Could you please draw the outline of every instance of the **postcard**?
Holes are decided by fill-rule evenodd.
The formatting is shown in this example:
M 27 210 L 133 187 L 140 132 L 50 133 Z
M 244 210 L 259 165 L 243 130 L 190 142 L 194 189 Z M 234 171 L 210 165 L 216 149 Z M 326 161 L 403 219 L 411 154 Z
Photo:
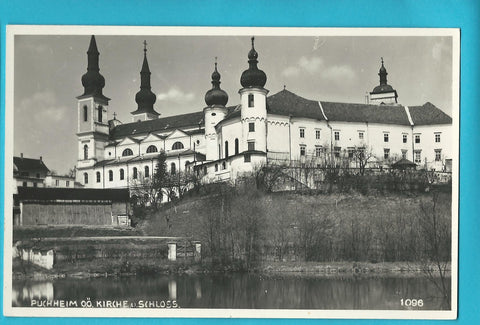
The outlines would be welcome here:
M 459 76 L 460 38 L 458 29 L 165 27 L 7 25 L 6 64 L 4 306 L 6 316 L 326 318 L 453 319 L 457 317 L 458 246 Z

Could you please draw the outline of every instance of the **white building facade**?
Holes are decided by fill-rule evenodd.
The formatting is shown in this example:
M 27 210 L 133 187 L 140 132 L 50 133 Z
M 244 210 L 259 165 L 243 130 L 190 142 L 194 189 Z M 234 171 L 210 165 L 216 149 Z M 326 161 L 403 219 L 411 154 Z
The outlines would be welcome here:
M 238 176 L 269 163 L 287 164 L 306 163 L 321 167 L 346 158 L 354 158 L 354 153 L 360 150 L 371 155 L 371 166 L 387 167 L 401 158 L 414 162 L 418 168 L 440 171 L 449 171 L 452 163 L 452 118 L 429 102 L 419 106 L 403 106 L 397 103 L 398 94 L 387 82 L 387 73 L 383 61 L 379 72 L 380 82 L 369 95 L 369 104 L 338 103 L 305 99 L 285 89 L 271 96 L 265 87 L 267 79 L 266 74 L 258 68 L 258 54 L 254 47 L 254 38 L 248 57 L 249 68 L 242 73 L 239 104 L 227 107 L 228 95 L 220 87 L 220 75 L 217 70 L 217 63 L 212 76 L 212 89 L 208 90 L 205 96 L 206 107 L 193 113 L 161 118 L 154 108 L 156 97 L 151 90 L 146 48 L 141 73 L 141 87 L 135 98 L 139 108 L 132 113 L 132 122 L 123 124 L 114 117 L 109 120 L 108 99 L 101 93 L 106 82 L 99 72 L 98 52 L 95 39 L 92 35 L 88 53 L 88 69 L 82 80 L 85 91 L 78 99 L 78 148 L 77 181 L 89 188 L 119 188 L 130 187 L 138 179 L 153 177 L 160 151 L 165 152 L 167 169 L 170 174 L 190 172 L 201 174 L 205 182 L 234 181 Z M 351 159 L 350 167 L 355 167 L 355 160 Z

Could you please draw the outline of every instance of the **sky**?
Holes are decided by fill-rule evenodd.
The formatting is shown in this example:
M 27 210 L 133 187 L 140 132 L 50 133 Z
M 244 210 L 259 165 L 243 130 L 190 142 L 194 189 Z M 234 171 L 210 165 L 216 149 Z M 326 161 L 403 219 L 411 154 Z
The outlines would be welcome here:
M 400 36 L 321 36 L 260 36 L 255 38 L 255 47 L 259 55 L 258 67 L 266 73 L 269 96 L 279 92 L 284 88 L 303 97 L 314 100 L 360 103 L 365 102 L 365 94 L 379 84 L 380 57 L 383 57 L 388 74 L 388 83 L 397 90 L 399 103 L 403 105 L 421 105 L 429 101 L 450 115 L 452 111 L 452 37 Z M 248 68 L 247 55 L 251 47 L 250 36 L 119 36 L 97 35 L 96 39 L 100 57 L 100 73 L 105 77 L 106 83 L 103 94 L 111 99 L 108 108 L 108 118 L 112 119 L 114 111 L 123 123 L 131 122 L 131 112 L 137 108 L 135 97 L 140 85 L 140 71 L 143 59 L 143 40 L 147 41 L 152 90 L 158 96 L 154 107 L 161 117 L 199 111 L 205 107 L 204 96 L 210 87 L 215 58 L 218 57 L 218 69 L 221 75 L 221 87 L 229 96 L 228 106 L 239 104 L 240 74 Z M 64 175 L 77 163 L 77 96 L 83 94 L 81 78 L 86 71 L 90 36 L 54 35 L 16 35 L 14 45 L 14 155 L 35 158 L 42 156 L 48 168 Z

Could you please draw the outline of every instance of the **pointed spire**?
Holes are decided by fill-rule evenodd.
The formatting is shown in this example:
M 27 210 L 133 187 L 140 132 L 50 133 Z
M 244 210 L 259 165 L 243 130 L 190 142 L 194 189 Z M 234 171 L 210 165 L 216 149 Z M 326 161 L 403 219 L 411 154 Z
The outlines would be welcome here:
M 143 43 L 144 47 L 144 55 L 142 67 L 140 72 L 141 80 L 140 91 L 136 95 L 135 100 L 138 106 L 137 110 L 131 113 L 149 113 L 155 115 L 159 115 L 154 109 L 153 105 L 156 101 L 156 96 L 151 90 L 151 85 L 150 81 L 151 74 L 148 63 L 147 56 L 147 43 L 145 39 Z
M 103 95 L 102 91 L 105 85 L 105 80 L 103 76 L 99 73 L 99 53 L 94 35 L 92 35 L 90 41 L 89 47 L 87 53 L 87 58 L 88 62 L 87 67 L 87 72 L 82 77 L 82 84 L 84 88 L 84 94 L 78 97 L 91 96 L 108 101 L 110 99 Z
M 145 39 L 144 41 L 144 58 L 141 71 L 140 73 L 141 75 L 141 89 L 146 89 L 150 90 L 151 89 L 150 80 L 151 73 L 149 69 L 149 66 L 147 58 L 147 47 L 146 49 L 147 43 Z
M 381 58 L 381 67 L 379 71 L 380 81 L 380 85 L 387 85 L 387 76 L 388 74 L 385 67 L 384 66 L 384 61 L 382 56 Z
M 87 71 L 99 71 L 99 54 L 98 49 L 96 43 L 95 36 L 93 35 L 92 34 L 89 47 L 87 52 L 88 58 L 88 62 Z

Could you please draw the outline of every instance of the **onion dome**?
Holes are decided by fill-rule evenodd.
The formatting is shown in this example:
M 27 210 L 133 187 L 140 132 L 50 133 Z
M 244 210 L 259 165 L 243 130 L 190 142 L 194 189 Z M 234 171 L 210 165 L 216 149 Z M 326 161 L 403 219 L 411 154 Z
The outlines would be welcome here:
M 373 91 L 373 93 L 381 93 L 390 92 L 394 91 L 393 87 L 387 84 L 387 76 L 388 74 L 384 65 L 383 56 L 381 59 L 381 67 L 378 74 L 380 78 L 380 85 L 376 86 Z
M 228 101 L 228 96 L 226 92 L 220 88 L 220 74 L 217 70 L 217 63 L 215 59 L 215 69 L 211 76 L 212 80 L 212 89 L 208 90 L 205 95 L 205 101 L 208 106 L 215 106 L 213 105 L 225 106 Z
M 84 90 L 84 94 L 78 97 L 90 96 L 94 96 L 106 100 L 110 100 L 103 95 L 102 91 L 105 85 L 105 80 L 103 76 L 99 73 L 99 54 L 96 43 L 94 35 L 92 35 L 87 53 L 88 59 L 87 72 L 83 75 L 81 79 Z
M 248 58 L 249 68 L 242 73 L 240 82 L 243 87 L 246 88 L 254 87 L 259 88 L 263 88 L 266 83 L 267 78 L 265 73 L 261 70 L 259 70 L 257 66 L 258 60 L 257 61 L 258 55 L 254 47 L 254 36 L 251 39 L 252 44 L 252 48 L 248 54 Z
M 148 44 L 144 40 L 144 58 L 141 71 L 140 73 L 141 77 L 141 81 L 140 90 L 135 96 L 135 100 L 138 106 L 137 110 L 131 113 L 151 113 L 156 115 L 160 115 L 154 110 L 153 106 L 156 101 L 156 96 L 151 90 L 150 78 L 151 74 L 149 67 L 146 53 L 147 53 L 146 45 Z

